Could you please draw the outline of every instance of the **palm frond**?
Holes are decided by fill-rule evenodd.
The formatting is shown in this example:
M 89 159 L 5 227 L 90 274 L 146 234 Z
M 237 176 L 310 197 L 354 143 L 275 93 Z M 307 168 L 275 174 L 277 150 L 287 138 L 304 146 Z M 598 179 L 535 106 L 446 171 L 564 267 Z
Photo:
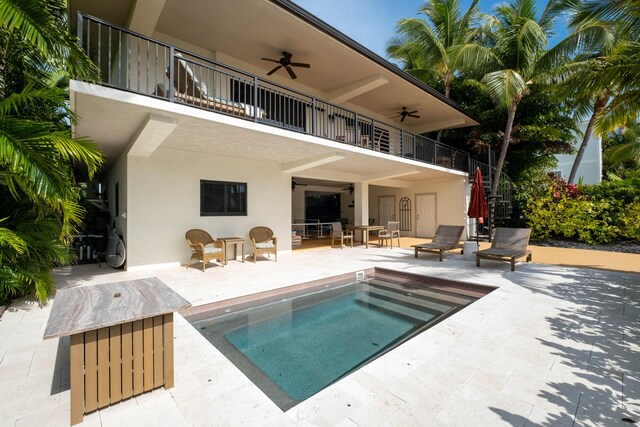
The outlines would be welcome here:
M 637 122 L 640 115 L 640 89 L 630 90 L 616 94 L 605 108 L 595 124 L 597 131 L 601 134 L 612 131 L 616 128 L 622 126 L 629 126 Z
M 528 88 L 526 82 L 523 78 L 516 70 L 506 69 L 488 73 L 483 77 L 482 82 L 485 86 L 489 94 L 497 104 L 505 107 L 509 106 L 515 101 L 519 100 L 524 94 L 528 93 Z
M 26 249 L 26 244 L 22 238 L 15 233 L 9 229 L 4 227 L 0 227 L 0 246 L 13 250 L 15 253 L 20 254 L 24 253 Z M 7 220 L 7 218 L 2 218 L 4 219 L 0 219 L 0 223 Z M 0 252 L 0 262 L 2 257 Z

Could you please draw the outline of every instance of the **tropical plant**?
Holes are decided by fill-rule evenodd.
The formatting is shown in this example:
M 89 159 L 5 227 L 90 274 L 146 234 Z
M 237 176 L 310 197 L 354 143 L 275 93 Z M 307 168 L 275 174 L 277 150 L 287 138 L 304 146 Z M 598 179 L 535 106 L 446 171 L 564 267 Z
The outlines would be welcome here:
M 527 212 L 527 220 L 534 236 L 541 238 L 559 237 L 573 239 L 592 244 L 601 244 L 624 240 L 640 240 L 640 189 L 638 179 L 626 181 L 613 181 L 593 186 L 579 187 L 573 184 L 568 184 L 556 176 L 550 176 L 545 193 L 529 201 Z
M 489 51 L 475 42 L 479 35 L 477 0 L 472 0 L 467 12 L 461 13 L 459 0 L 430 0 L 418 10 L 425 18 L 410 18 L 400 20 L 397 25 L 397 37 L 387 48 L 388 57 L 402 61 L 405 71 L 430 84 L 442 84 L 444 96 L 449 99 L 454 79 L 459 72 L 477 67 L 487 61 L 481 59 L 482 55 L 489 56 Z M 437 133 L 437 140 L 440 141 L 442 131 Z
M 507 120 L 495 170 L 495 174 L 491 191 L 492 197 L 497 195 L 500 178 L 511 139 L 514 120 L 518 106 L 523 97 L 529 92 L 529 85 L 542 77 L 543 71 L 539 69 L 538 62 L 546 47 L 548 34 L 552 26 L 552 14 L 549 13 L 551 2 L 538 18 L 536 11 L 535 0 L 512 0 L 510 4 L 500 5 L 495 8 L 496 15 L 487 17 L 487 24 L 491 29 L 491 49 L 493 57 L 497 64 L 497 69 L 484 75 L 482 81 L 495 103 L 499 106 L 507 108 Z
M 605 142 L 608 146 L 604 152 L 604 158 L 609 174 L 620 175 L 627 175 L 631 172 L 640 170 L 640 122 L 629 127 L 620 128 L 606 137 Z
M 53 266 L 68 263 L 72 258 L 66 244 L 69 236 L 77 233 L 82 223 L 84 209 L 78 204 L 78 192 L 73 172 L 74 167 L 85 167 L 90 177 L 101 164 L 101 155 L 89 140 L 82 138 L 72 138 L 68 123 L 74 119 L 68 109 L 67 80 L 64 76 L 67 72 L 88 79 L 97 78 L 95 68 L 66 31 L 66 2 L 62 0 L 0 0 L 0 134 L 0 303 L 9 298 L 33 292 L 43 303 L 53 285 L 51 271 Z

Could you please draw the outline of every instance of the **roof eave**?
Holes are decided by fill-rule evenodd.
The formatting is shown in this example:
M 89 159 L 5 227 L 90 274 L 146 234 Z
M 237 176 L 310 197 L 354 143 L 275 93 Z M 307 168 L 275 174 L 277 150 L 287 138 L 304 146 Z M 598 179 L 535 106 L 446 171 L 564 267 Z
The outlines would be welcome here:
M 468 126 L 479 125 L 478 120 L 466 112 L 456 103 L 418 79 L 402 70 L 401 68 L 378 55 L 307 11 L 289 0 L 270 0 L 271 2 L 308 23 L 328 35 L 386 69 L 407 81 L 463 114 L 474 123 L 467 125 Z

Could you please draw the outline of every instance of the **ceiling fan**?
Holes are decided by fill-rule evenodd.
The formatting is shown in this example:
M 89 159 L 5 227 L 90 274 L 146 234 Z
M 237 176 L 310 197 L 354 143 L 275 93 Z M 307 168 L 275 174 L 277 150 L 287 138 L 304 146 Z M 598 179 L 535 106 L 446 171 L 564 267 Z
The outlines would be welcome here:
M 342 189 L 342 191 L 347 191 L 350 193 L 348 194 L 353 194 L 354 190 L 354 185 L 352 184 L 348 184 L 350 185 Z
M 308 184 L 298 183 L 296 183 L 295 179 L 292 178 L 292 184 L 291 182 L 292 190 L 293 192 L 297 186 L 308 186 Z
M 279 69 L 284 67 L 292 79 L 296 79 L 297 77 L 291 67 L 295 67 L 310 68 L 310 64 L 304 63 L 291 62 L 292 54 L 288 52 L 282 51 L 283 57 L 278 60 L 267 58 L 260 58 L 263 60 L 277 63 L 280 64 L 270 71 L 267 75 L 271 75 Z
M 398 112 L 397 111 L 397 116 L 389 117 L 392 118 L 396 118 L 401 117 L 400 122 L 404 121 L 406 117 L 419 118 L 421 117 L 417 115 L 414 114 L 418 112 L 418 110 L 411 111 L 407 111 L 406 107 L 402 107 L 402 111 Z

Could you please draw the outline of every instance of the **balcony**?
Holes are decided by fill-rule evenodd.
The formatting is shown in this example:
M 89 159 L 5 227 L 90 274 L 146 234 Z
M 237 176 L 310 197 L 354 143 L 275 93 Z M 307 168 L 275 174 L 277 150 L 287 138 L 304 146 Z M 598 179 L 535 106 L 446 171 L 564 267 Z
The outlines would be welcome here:
M 468 153 L 306 94 L 198 55 L 116 26 L 80 12 L 77 17 L 77 35 L 81 46 L 100 70 L 102 85 L 239 118 L 291 131 L 323 138 L 368 150 L 466 172 L 470 171 L 470 159 Z

